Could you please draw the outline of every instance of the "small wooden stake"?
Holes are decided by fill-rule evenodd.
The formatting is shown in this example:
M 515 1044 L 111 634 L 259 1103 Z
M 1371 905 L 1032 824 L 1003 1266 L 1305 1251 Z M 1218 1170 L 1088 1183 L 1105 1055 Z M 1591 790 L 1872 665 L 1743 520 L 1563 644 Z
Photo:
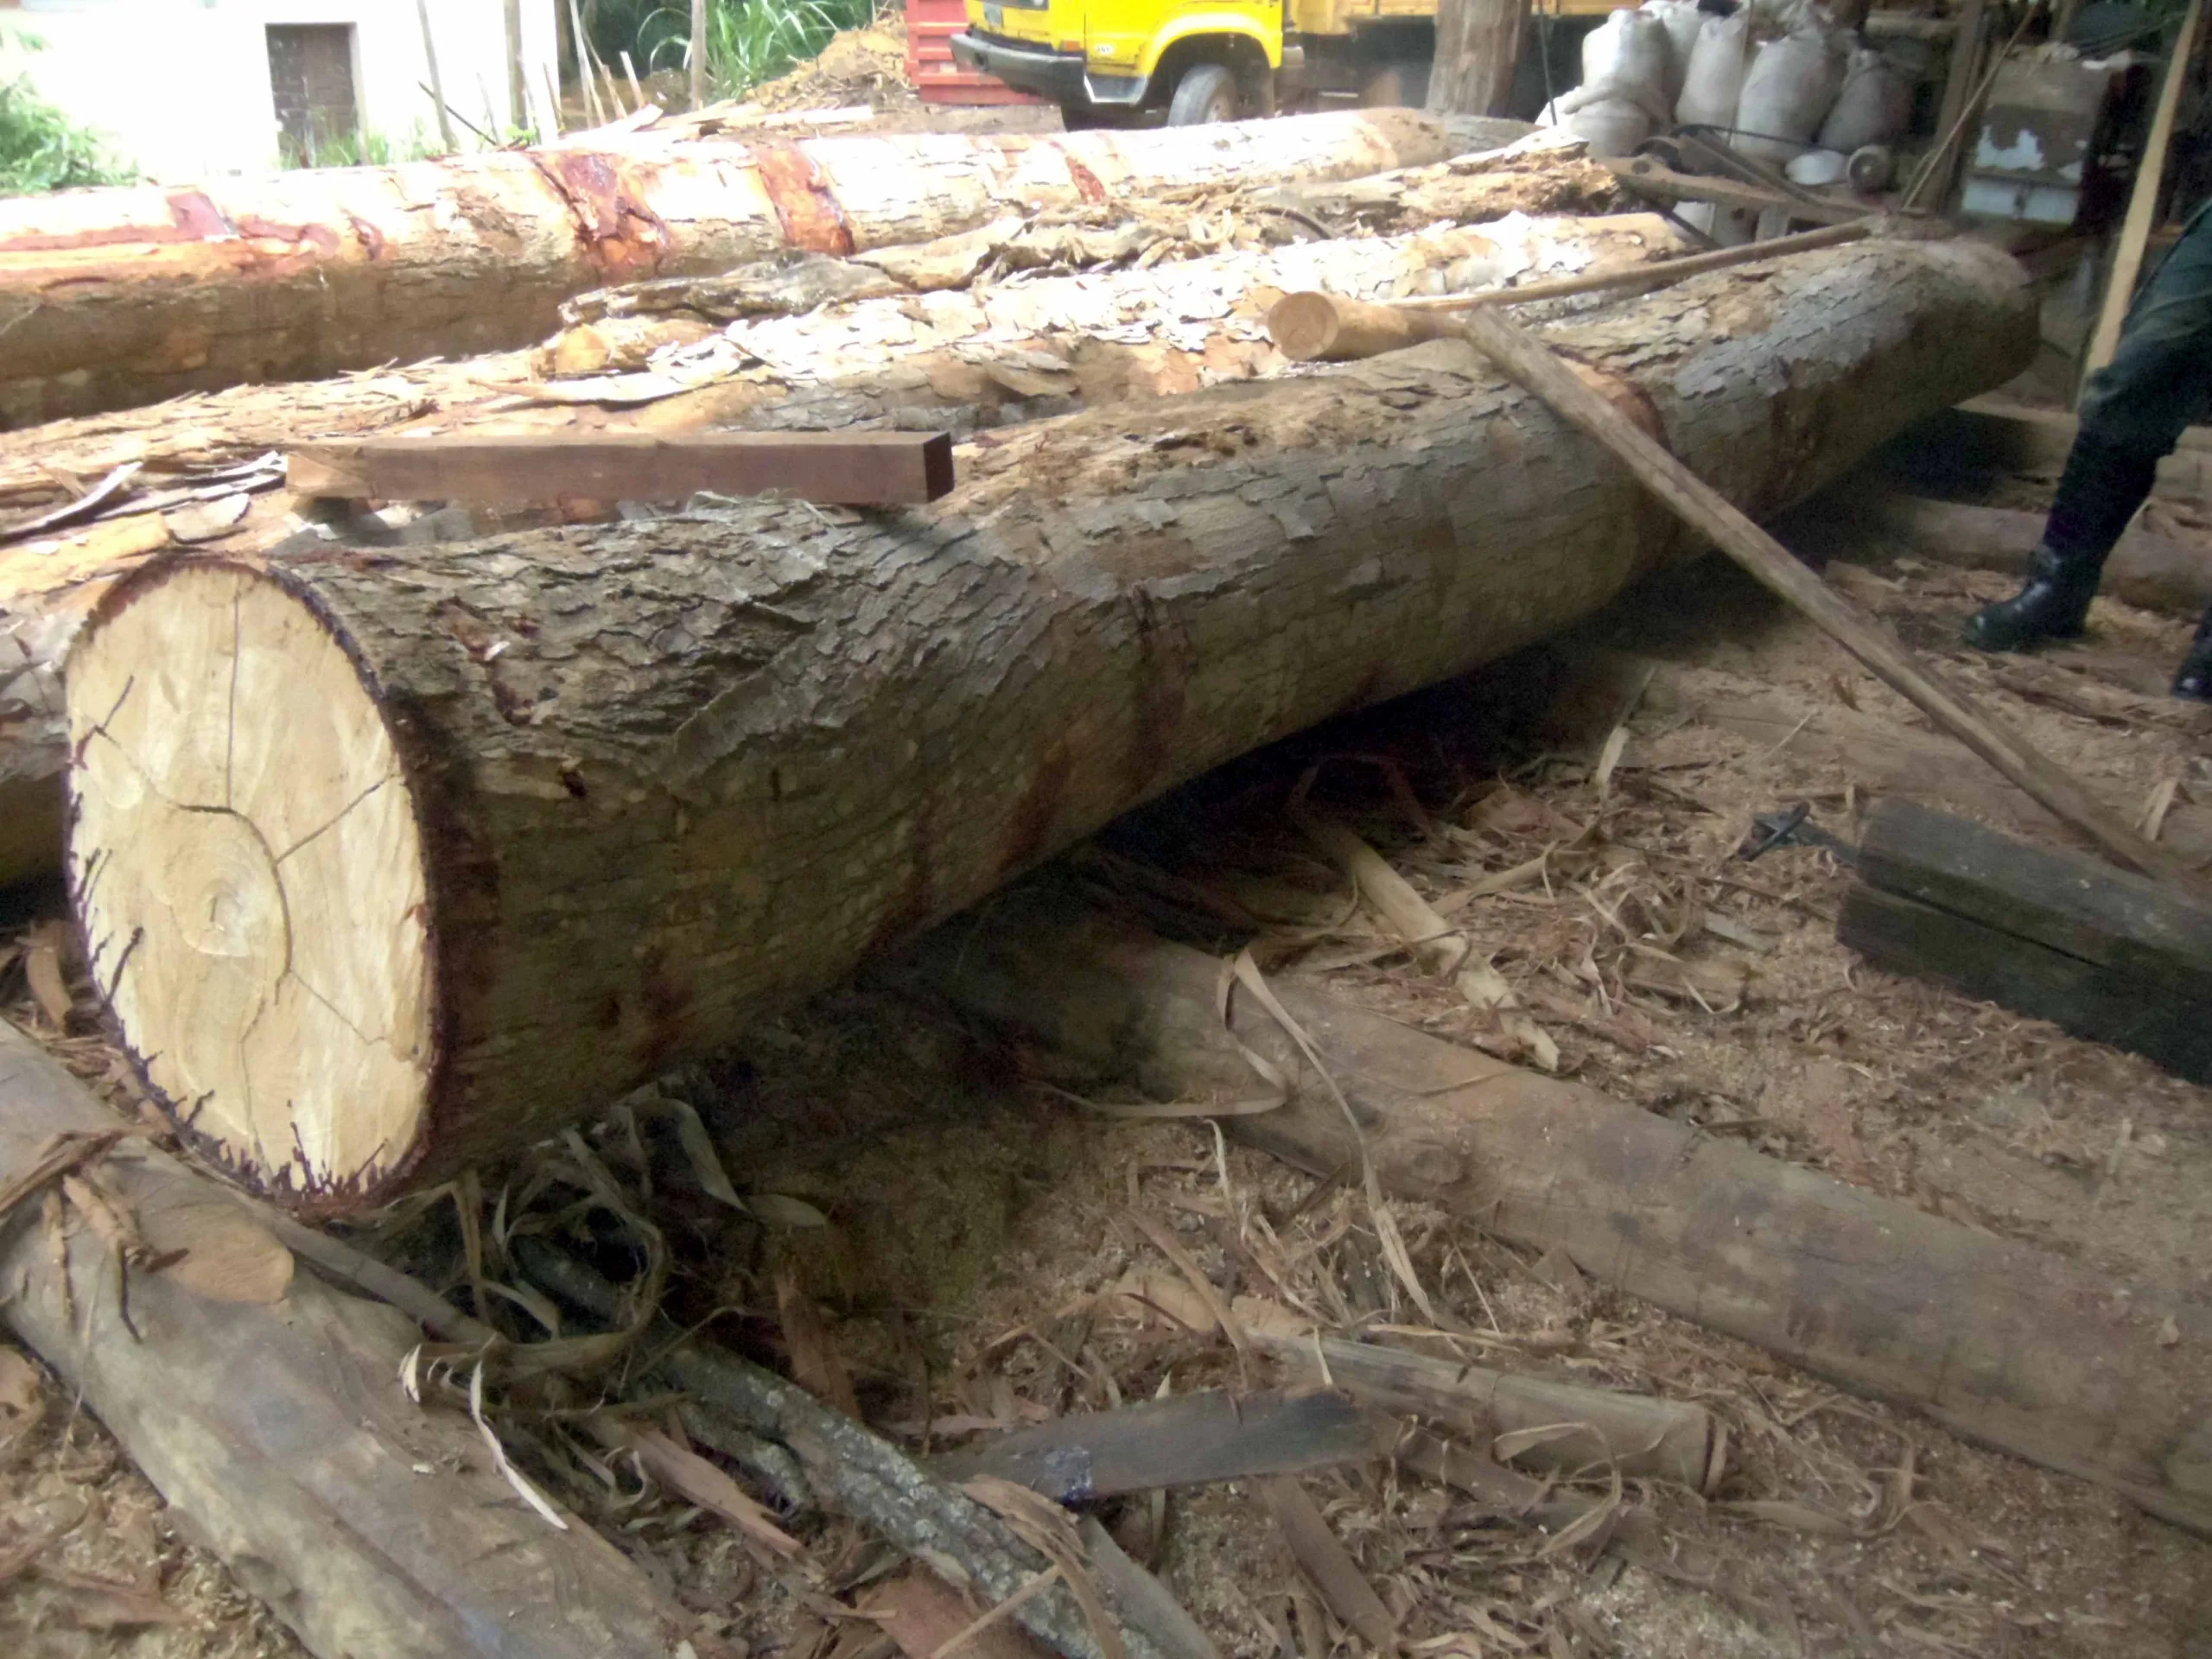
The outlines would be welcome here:
M 706 52 L 708 31 L 708 0 L 691 0 L 690 15 L 690 66 L 691 105 L 694 110 L 703 108 L 706 101 Z

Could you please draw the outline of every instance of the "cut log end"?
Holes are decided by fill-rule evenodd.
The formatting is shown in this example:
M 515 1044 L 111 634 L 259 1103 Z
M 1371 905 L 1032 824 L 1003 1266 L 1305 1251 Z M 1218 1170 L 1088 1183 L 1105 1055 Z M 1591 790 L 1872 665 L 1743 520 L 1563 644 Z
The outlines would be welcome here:
M 92 970 L 156 1102 L 200 1149 L 251 1186 L 307 1210 L 366 1197 L 407 1167 L 424 1128 L 432 1057 L 433 961 L 422 844 L 412 795 L 378 705 L 332 625 L 269 575 L 225 563 L 185 565 L 117 594 L 74 650 L 67 678 L 72 749 L 70 868 Z

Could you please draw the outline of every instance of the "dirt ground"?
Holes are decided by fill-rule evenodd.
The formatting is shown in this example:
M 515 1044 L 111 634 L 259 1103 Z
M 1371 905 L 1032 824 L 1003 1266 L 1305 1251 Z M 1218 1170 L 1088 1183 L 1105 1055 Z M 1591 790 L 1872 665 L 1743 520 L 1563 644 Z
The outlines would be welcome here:
M 1753 812 L 1801 799 L 1847 838 L 1872 794 L 1903 792 L 2034 837 L 2056 838 L 2037 809 L 1953 750 L 1846 657 L 1717 560 L 1666 575 L 1568 639 L 1241 763 L 1116 826 L 1103 844 L 1270 918 L 1245 940 L 1194 914 L 1186 931 L 1222 946 L 1248 941 L 1272 974 L 1306 972 L 1408 1023 L 1505 1052 L 1514 1040 L 1394 950 L 1288 825 L 1288 794 L 1317 766 L 1314 800 L 1376 844 L 1495 962 L 1573 1077 L 1929 1210 L 2199 1300 L 2212 1287 L 2212 1096 L 2139 1060 L 1854 960 L 1832 931 L 1847 874 L 1827 853 L 1784 846 L 1747 865 L 1733 856 Z M 1114 1080 L 1056 1077 L 944 1014 L 864 984 L 822 999 L 683 1085 L 750 1190 L 803 1200 L 830 1224 L 792 1231 L 731 1220 L 661 1172 L 658 1217 L 679 1244 L 678 1306 L 744 1310 L 724 1338 L 790 1365 L 773 1281 L 785 1273 L 819 1309 L 868 1420 L 917 1446 L 1238 1377 L 1226 1344 L 1114 1288 L 1166 1270 L 1131 1212 L 1166 1223 L 1221 1290 L 1302 1308 L 1339 1327 L 1416 1327 L 1360 1198 L 1221 1143 L 1205 1121 L 1128 1124 L 1071 1102 L 1116 1094 Z M 2191 1656 L 2212 1654 L 2212 1549 L 2086 1485 L 1986 1452 L 1586 1281 L 1568 1282 L 1463 1222 L 1401 1205 L 1413 1264 L 1440 1306 L 1479 1339 L 1400 1337 L 1433 1350 L 1703 1403 L 1728 1430 L 1729 1472 L 1715 1493 L 1579 1482 L 1606 1520 L 1584 1538 L 1541 1534 L 1387 1465 L 1307 1480 L 1420 1654 L 1811 1655 L 1904 1652 Z M 0 1622 L 36 1654 L 275 1655 L 292 1645 L 170 1522 L 105 1434 L 54 1385 L 0 1360 L 13 1427 L 0 1469 Z M 2003 577 L 1928 568 L 1877 547 L 1832 575 L 2118 804 L 2169 796 L 2163 838 L 2212 853 L 2212 716 L 2159 695 L 2189 626 L 2101 601 L 2085 645 L 1997 664 L 1952 646 L 1957 616 L 2009 587 Z M 1233 1485 L 1124 1504 L 1111 1521 L 1237 1659 L 1321 1654 L 1351 1640 L 1313 1604 L 1249 1491 Z M 816 1659 L 821 1622 L 696 1511 L 651 1502 L 618 1527 L 622 1545 L 754 1654 Z M 830 1523 L 808 1534 L 831 1588 L 869 1554 L 856 1529 Z M 1454 893 L 1550 848 L 1547 880 L 1455 903 Z M 554 1452 L 538 1472 L 588 1514 L 594 1500 Z M 1627 739 L 1601 785 L 1602 754 L 1617 724 Z M 37 1025 L 16 974 L 10 1017 Z

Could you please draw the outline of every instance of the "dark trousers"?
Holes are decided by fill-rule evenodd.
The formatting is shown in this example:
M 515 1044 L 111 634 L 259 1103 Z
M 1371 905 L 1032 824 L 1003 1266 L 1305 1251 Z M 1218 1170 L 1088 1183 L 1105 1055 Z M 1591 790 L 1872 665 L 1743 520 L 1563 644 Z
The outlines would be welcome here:
M 2212 415 L 2212 203 L 2192 216 L 2178 241 L 2133 301 L 2113 359 L 2088 378 L 2080 402 L 2081 435 L 2119 454 L 2152 463 L 2172 452 L 2184 429 Z

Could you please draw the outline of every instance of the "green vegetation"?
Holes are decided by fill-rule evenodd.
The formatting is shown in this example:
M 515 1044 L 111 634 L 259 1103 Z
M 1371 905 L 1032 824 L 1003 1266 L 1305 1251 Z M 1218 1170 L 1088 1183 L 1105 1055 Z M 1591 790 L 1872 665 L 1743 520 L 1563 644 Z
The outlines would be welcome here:
M 131 182 L 136 172 L 111 161 L 97 135 L 79 125 L 40 96 L 26 75 L 0 80 L 0 195 L 33 194 L 75 187 Z M 35 37 L 0 26 L 0 46 L 24 51 L 42 49 Z
M 398 142 L 380 132 L 352 130 L 324 131 L 318 122 L 316 132 L 305 146 L 289 132 L 280 139 L 280 165 L 286 169 L 385 165 L 432 158 L 443 152 L 418 122 L 405 139 Z
M 710 0 L 708 15 L 708 78 L 715 97 L 739 97 L 820 51 L 836 32 L 870 23 L 876 13 L 875 0 Z M 619 53 L 628 50 L 642 72 L 685 68 L 690 29 L 689 7 L 660 0 L 601 0 L 596 7 L 587 7 L 587 28 L 597 52 L 610 63 L 620 64 Z

